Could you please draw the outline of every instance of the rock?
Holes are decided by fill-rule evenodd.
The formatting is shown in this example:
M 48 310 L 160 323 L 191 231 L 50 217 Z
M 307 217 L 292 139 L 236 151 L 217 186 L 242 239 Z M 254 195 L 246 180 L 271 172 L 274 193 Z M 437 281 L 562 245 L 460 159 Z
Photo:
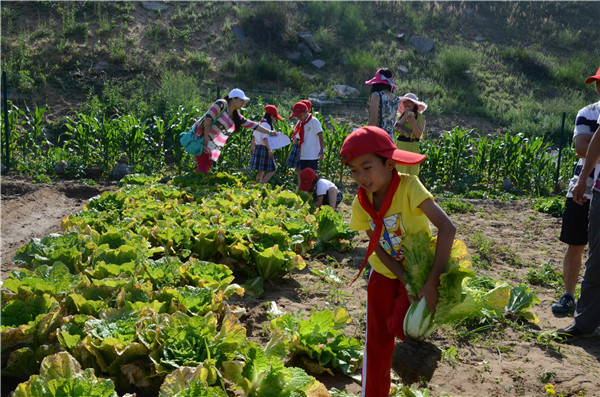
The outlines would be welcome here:
M 400 33 L 396 35 L 396 38 L 400 41 L 404 41 L 405 39 L 405 33 Z
M 407 67 L 403 65 L 398 65 L 397 69 L 399 69 L 397 70 L 403 73 L 408 73 L 409 71 L 408 67 Z
M 433 40 L 423 37 L 414 35 L 410 37 L 410 42 L 417 50 L 423 54 L 425 54 L 429 52 L 434 48 L 434 44 L 435 44 Z
M 110 66 L 108 62 L 101 60 L 100 59 L 92 68 L 92 70 L 98 72 L 102 72 L 108 70 Z
M 163 11 L 168 9 L 169 5 L 160 2 L 152 1 L 142 1 L 141 3 L 143 8 L 153 11 Z
M 64 160 L 61 160 L 56 164 L 54 168 L 57 175 L 64 175 L 68 167 L 68 163 Z
M 323 60 L 317 59 L 310 62 L 310 63 L 318 69 L 322 69 L 325 65 L 326 64 Z
M 338 96 L 347 97 L 353 97 L 358 96 L 359 92 L 359 90 L 353 87 L 345 85 L 337 84 L 339 85 L 333 85 L 332 87 Z
M 309 47 L 304 43 L 300 43 L 297 48 L 298 51 L 304 56 L 311 57 L 312 59 L 313 53 Z
M 502 188 L 504 191 L 511 192 L 514 190 L 514 187 L 511 180 L 509 178 L 505 178 L 502 184 Z
M 438 138 L 442 136 L 444 132 L 445 131 L 435 129 L 433 130 L 428 130 L 428 132 L 427 133 L 430 138 Z
M 326 100 L 327 98 L 327 94 L 324 92 L 314 92 L 309 94 L 309 100 L 313 101 L 314 100 Z
M 480 42 L 485 40 L 485 37 L 479 33 L 474 37 L 474 41 Z
M 298 51 L 294 51 L 290 52 L 286 52 L 285 55 L 288 60 L 294 63 L 298 63 L 300 60 L 302 56 L 302 54 Z
M 297 37 L 309 47 L 313 52 L 318 54 L 322 51 L 321 49 L 316 42 L 313 37 L 309 32 L 297 32 Z
M 129 162 L 129 158 L 127 154 L 126 153 L 122 153 L 119 157 L 117 161 L 118 164 L 128 164 Z
M 115 180 L 120 180 L 126 176 L 133 173 L 133 167 L 130 166 L 126 164 L 117 164 L 114 168 L 111 174 L 111 178 Z
M 233 26 L 232 29 L 233 32 L 238 39 L 244 43 L 248 41 L 248 40 L 245 34 L 243 27 L 239 26 Z

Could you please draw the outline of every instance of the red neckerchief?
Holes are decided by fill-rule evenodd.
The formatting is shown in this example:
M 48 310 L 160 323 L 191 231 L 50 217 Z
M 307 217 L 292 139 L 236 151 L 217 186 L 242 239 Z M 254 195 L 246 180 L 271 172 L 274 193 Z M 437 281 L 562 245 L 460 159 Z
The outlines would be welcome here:
M 371 234 L 366 256 L 357 275 L 351 283 L 350 286 L 355 282 L 362 272 L 368 260 L 368 259 L 375 250 L 380 240 L 383 227 L 383 221 L 385 216 L 391 205 L 394 196 L 399 185 L 400 179 L 398 172 L 394 172 L 387 192 L 379 211 L 376 211 L 371 200 L 369 200 L 366 190 L 359 186 L 357 197 L 362 207 L 371 217 L 375 225 L 374 229 Z
M 304 127 L 312 117 L 312 114 L 309 114 L 309 115 L 305 121 L 299 120 L 299 121 L 296 126 L 292 135 L 292 137 L 295 137 L 297 133 L 299 137 L 299 145 L 301 146 L 304 141 Z

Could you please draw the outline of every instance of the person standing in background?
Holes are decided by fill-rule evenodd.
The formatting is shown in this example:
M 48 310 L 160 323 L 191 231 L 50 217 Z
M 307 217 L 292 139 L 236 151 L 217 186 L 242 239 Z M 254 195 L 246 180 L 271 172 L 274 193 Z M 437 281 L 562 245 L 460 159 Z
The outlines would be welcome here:
M 426 121 L 423 113 L 427 108 L 427 104 L 419 100 L 415 94 L 408 93 L 400 99 L 400 104 L 398 108 L 399 116 L 394 126 L 394 130 L 398 133 L 396 144 L 399 149 L 416 153 L 420 153 L 420 140 L 425 130 Z M 409 167 L 398 164 L 397 168 L 399 172 L 411 175 L 418 175 L 420 171 L 420 165 Z
M 251 157 L 249 167 L 250 169 L 258 171 L 256 180 L 262 184 L 266 184 L 274 174 L 276 170 L 276 166 L 272 149 L 271 148 L 268 137 L 269 135 L 255 130 L 252 136 L 251 149 L 250 153 Z M 273 124 L 275 120 L 283 120 L 283 117 L 280 116 L 277 109 L 274 105 L 267 105 L 265 108 L 265 114 L 259 125 L 266 129 L 273 130 Z
M 394 123 L 396 119 L 397 109 L 400 104 L 400 98 L 394 94 L 396 87 L 392 77 L 392 72 L 386 68 L 380 68 L 372 79 L 364 83 L 371 86 L 371 90 L 368 103 L 369 120 L 368 125 L 380 127 L 386 131 L 394 142 Z
M 576 286 L 581 269 L 583 253 L 588 241 L 588 230 L 590 201 L 592 197 L 592 187 L 597 179 L 600 168 L 598 164 L 591 174 L 587 176 L 588 189 L 583 193 L 588 200 L 582 205 L 575 204 L 572 191 L 580 177 L 589 144 L 594 132 L 600 127 L 597 121 L 600 114 L 600 101 L 586 106 L 579 111 L 576 118 L 573 139 L 576 155 L 579 159 L 575 169 L 574 175 L 570 182 L 564 209 L 561 228 L 560 241 L 568 244 L 563 261 L 563 275 L 565 287 L 565 292 L 559 300 L 551 305 L 552 312 L 561 314 L 573 312 L 576 306 L 575 295 Z M 596 82 L 596 91 L 600 96 L 600 83 L 596 77 L 592 76 L 585 81 L 587 83 Z M 600 190 L 600 182 L 596 182 L 597 189 Z M 600 68 L 596 74 L 600 77 Z

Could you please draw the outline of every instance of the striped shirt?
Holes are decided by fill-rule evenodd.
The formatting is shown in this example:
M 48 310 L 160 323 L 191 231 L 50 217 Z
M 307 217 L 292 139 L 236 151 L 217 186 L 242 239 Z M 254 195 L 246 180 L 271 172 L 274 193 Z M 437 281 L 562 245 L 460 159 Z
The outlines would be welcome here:
M 219 117 L 210 129 L 207 137 L 205 137 L 204 152 L 208 153 L 212 161 L 217 161 L 226 142 L 229 136 L 234 132 L 235 126 L 234 120 L 229 115 L 226 109 Z M 214 120 L 221 111 L 222 109 L 227 107 L 227 101 L 224 99 L 218 99 L 211 107 L 208 111 L 206 116 Z M 253 121 L 247 119 L 240 114 L 241 126 L 250 129 L 256 129 L 259 124 Z
M 584 135 L 593 136 L 600 125 L 599 123 L 600 111 L 600 100 L 599 102 L 593 103 L 579 110 L 576 118 L 573 138 L 574 138 L 580 135 Z M 598 178 L 598 173 L 600 170 L 600 163 L 596 166 L 595 177 L 593 172 L 590 178 L 596 178 L 594 189 L 595 190 L 600 192 L 600 178 Z M 580 158 L 575 171 L 575 177 L 579 176 L 584 161 Z M 573 186 L 570 186 L 569 193 L 572 197 L 570 190 Z

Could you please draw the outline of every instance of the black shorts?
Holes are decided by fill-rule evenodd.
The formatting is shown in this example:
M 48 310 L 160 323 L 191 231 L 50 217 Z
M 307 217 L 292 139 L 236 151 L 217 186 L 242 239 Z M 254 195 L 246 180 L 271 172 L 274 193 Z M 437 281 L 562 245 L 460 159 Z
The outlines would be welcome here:
M 319 160 L 317 159 L 313 160 L 299 160 L 299 169 L 302 170 L 306 168 L 312 168 L 315 172 L 318 171 Z
M 563 214 L 561 232 L 559 240 L 570 245 L 586 245 L 588 242 L 588 234 L 589 212 L 590 200 L 588 200 L 582 205 L 575 203 L 572 198 L 567 198 Z

